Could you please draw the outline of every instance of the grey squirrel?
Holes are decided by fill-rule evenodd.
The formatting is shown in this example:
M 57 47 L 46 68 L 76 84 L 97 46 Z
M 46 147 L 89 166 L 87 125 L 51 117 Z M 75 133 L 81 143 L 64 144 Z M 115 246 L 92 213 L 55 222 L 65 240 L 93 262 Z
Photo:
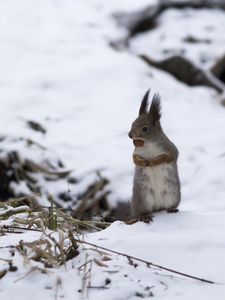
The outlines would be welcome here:
M 135 164 L 135 171 L 133 183 L 133 193 L 131 203 L 131 216 L 137 220 L 135 221 L 143 221 L 147 223 L 152 221 L 152 213 L 161 210 L 166 210 L 169 212 L 178 212 L 177 208 L 180 202 L 181 195 L 180 188 L 180 183 L 177 166 L 178 152 L 176 147 L 168 138 L 163 131 L 160 123 L 161 113 L 161 105 L 160 96 L 157 94 L 154 95 L 149 110 L 148 108 L 149 104 L 148 100 L 150 91 L 148 90 L 143 99 L 139 111 L 139 116 L 133 123 L 130 131 L 128 135 L 133 141 L 135 148 L 133 154 L 133 160 Z

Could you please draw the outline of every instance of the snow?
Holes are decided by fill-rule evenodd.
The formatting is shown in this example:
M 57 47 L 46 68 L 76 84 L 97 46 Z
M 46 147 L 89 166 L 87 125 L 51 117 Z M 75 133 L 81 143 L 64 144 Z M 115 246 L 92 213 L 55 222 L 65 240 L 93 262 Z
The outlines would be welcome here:
M 158 27 L 156 31 L 150 31 L 143 35 L 138 35 L 131 43 L 131 49 L 136 53 L 149 55 L 152 59 L 160 60 L 166 57 L 164 56 L 179 55 L 184 55 L 196 64 L 198 64 L 206 68 L 210 67 L 216 59 L 224 55 L 223 48 L 225 40 L 224 36 L 222 32 L 225 25 L 224 12 L 218 9 L 198 9 L 186 8 L 182 10 L 173 9 L 171 8 L 162 13 L 159 17 L 157 25 Z M 184 41 L 189 38 L 193 38 L 197 40 L 196 42 L 186 42 Z M 175 26 L 179 26 L 179 30 L 174 30 Z M 190 17 L 191 19 L 191 27 L 190 24 Z
M 158 267 L 153 266 L 148 268 L 145 263 L 133 261 L 137 266 L 130 265 L 127 258 L 113 253 L 107 253 L 111 260 L 104 262 L 105 266 L 100 267 L 93 262 L 90 281 L 92 287 L 104 287 L 106 279 L 110 279 L 109 289 L 94 288 L 89 291 L 89 298 L 110 299 L 136 299 L 135 294 L 139 293 L 147 296 L 149 292 L 146 288 L 151 286 L 151 292 L 159 299 L 175 299 L 179 298 L 186 299 L 210 299 L 213 295 L 222 300 L 224 289 L 224 262 L 218 258 L 223 258 L 225 242 L 223 229 L 225 224 L 224 216 L 201 216 L 190 213 L 183 213 L 173 215 L 162 212 L 156 215 L 154 222 L 150 225 L 139 223 L 129 226 L 119 222 L 115 222 L 107 229 L 98 233 L 89 234 L 84 238 L 88 242 L 136 257 L 151 263 L 216 282 L 215 284 L 204 283 L 162 270 Z M 24 266 L 23 261 L 17 252 L 13 258 L 13 265 L 17 266 L 19 271 L 15 272 L 8 272 L 6 276 L 2 278 L 1 295 L 13 299 L 24 299 L 25 295 L 21 293 L 26 285 L 26 299 L 32 297 L 36 299 L 43 297 L 51 299 L 56 293 L 56 284 L 58 276 L 62 282 L 59 288 L 59 296 L 68 299 L 79 299 L 79 291 L 82 286 L 83 271 L 76 270 L 85 263 L 84 252 L 88 253 L 88 260 L 101 260 L 102 254 L 92 251 L 93 247 L 85 245 L 85 249 L 77 258 L 67 262 L 65 267 L 49 269 L 50 274 L 42 274 L 37 270 L 23 278 L 37 263 Z M 4 244 L 10 245 L 20 241 L 22 235 L 16 234 L 12 241 L 11 236 L 4 237 Z M 28 242 L 39 238 L 37 233 L 23 233 L 23 239 Z M 10 259 L 9 250 L 5 249 L 1 254 L 1 258 Z M 82 297 L 86 299 L 86 288 Z M 7 263 L 2 263 L 2 267 L 6 267 Z
M 220 103 L 221 97 L 213 89 L 205 87 L 190 87 L 178 81 L 171 75 L 146 65 L 136 54 L 144 53 L 155 59 L 163 59 L 169 55 L 162 50 L 169 49 L 171 55 L 184 49 L 187 57 L 207 69 L 224 53 L 224 12 L 217 9 L 166 10 L 159 18 L 159 26 L 156 30 L 138 35 L 132 39 L 130 49 L 119 52 L 110 47 L 110 42 L 126 37 L 126 30 L 118 25 L 112 16 L 116 12 L 132 12 L 148 6 L 150 1 L 115 1 L 108 3 L 101 0 L 87 1 L 57 0 L 19 1 L 0 1 L 0 66 L 0 97 L 2 103 L 0 113 L 1 135 L 7 137 L 1 143 L 1 156 L 11 150 L 17 150 L 23 158 L 30 158 L 38 163 L 48 158 L 55 166 L 60 158 L 67 169 L 73 170 L 71 175 L 79 180 L 78 184 L 70 185 L 71 197 L 75 197 L 94 179 L 98 170 L 110 180 L 110 204 L 115 205 L 118 200 L 127 201 L 131 196 L 134 167 L 132 161 L 133 146 L 127 134 L 133 121 L 137 116 L 141 98 L 149 88 L 161 94 L 163 111 L 162 124 L 164 131 L 179 149 L 179 170 L 182 188 L 182 199 L 178 214 L 155 213 L 153 224 L 137 223 L 133 225 L 116 222 L 101 232 L 87 234 L 81 238 L 88 242 L 132 256 L 184 273 L 216 282 L 212 284 L 202 282 L 153 267 L 149 268 L 143 263 L 133 260 L 138 266 L 130 265 L 126 257 L 108 252 L 111 260 L 103 262 L 109 267 L 99 267 L 93 259 L 102 260 L 102 255 L 92 250 L 92 246 L 80 244 L 80 255 L 61 266 L 50 269 L 48 274 L 43 274 L 37 269 L 31 272 L 32 267 L 44 268 L 42 264 L 34 261 L 24 265 L 24 258 L 17 250 L 12 257 L 9 246 L 16 245 L 22 240 L 26 242 L 37 240 L 42 236 L 43 232 L 25 231 L 16 234 L 8 233 L 0 237 L 0 271 L 8 268 L 7 258 L 19 269 L 15 272 L 9 272 L 1 279 L 0 292 L 1 298 L 20 299 L 85 299 L 89 289 L 89 299 L 137 299 L 141 296 L 149 297 L 151 291 L 156 299 L 223 299 L 225 290 L 224 272 L 225 222 L 224 182 L 225 174 L 224 165 L 225 161 L 224 108 Z M 68 184 L 64 179 L 56 183 L 44 181 L 41 175 L 37 175 L 41 183 L 43 195 L 40 204 L 47 205 L 46 193 L 48 189 L 54 198 L 61 192 L 67 192 Z M 82 296 L 79 292 L 82 288 L 83 268 L 77 269 L 85 263 L 85 253 L 92 262 L 90 281 L 93 287 L 106 287 L 87 289 L 87 281 Z M 33 120 L 41 123 L 47 131 L 45 135 L 30 129 L 23 120 Z M 182 40 L 190 35 L 200 39 L 210 39 L 211 43 L 188 44 Z M 41 150 L 35 145 L 28 146 L 25 139 L 31 139 L 47 148 Z M 8 220 L 1 220 L 0 225 L 9 225 L 13 217 Z M 17 191 L 27 191 L 27 187 L 20 184 Z M 54 231 L 53 235 L 58 241 L 60 233 Z M 105 285 L 107 277 L 111 283 Z

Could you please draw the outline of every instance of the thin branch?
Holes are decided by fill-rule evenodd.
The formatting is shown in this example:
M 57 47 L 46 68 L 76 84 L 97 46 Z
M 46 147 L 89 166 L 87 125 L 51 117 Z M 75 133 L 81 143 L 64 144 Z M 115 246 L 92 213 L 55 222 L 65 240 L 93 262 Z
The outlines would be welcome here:
M 87 286 L 88 289 L 109 289 L 109 287 L 101 286 Z
M 62 282 L 61 278 L 58 276 L 57 275 L 56 289 L 55 296 L 55 300 L 59 299 L 58 298 L 58 291 L 60 285 L 61 287 Z
M 32 267 L 29 272 L 28 272 L 23 276 L 13 281 L 15 283 L 23 279 L 33 272 L 38 269 L 37 265 L 36 267 Z
M 136 258 L 138 257 L 131 256 L 127 254 L 123 253 L 113 250 L 100 246 L 84 241 L 77 239 L 75 239 L 76 242 L 86 244 L 103 250 L 106 251 L 122 256 L 126 257 L 128 260 L 132 259 L 146 264 L 148 267 L 153 266 L 169 272 L 177 274 L 181 276 L 182 276 L 196 280 L 207 283 L 211 284 L 215 284 L 216 282 L 194 276 L 171 269 L 155 264 L 142 259 Z

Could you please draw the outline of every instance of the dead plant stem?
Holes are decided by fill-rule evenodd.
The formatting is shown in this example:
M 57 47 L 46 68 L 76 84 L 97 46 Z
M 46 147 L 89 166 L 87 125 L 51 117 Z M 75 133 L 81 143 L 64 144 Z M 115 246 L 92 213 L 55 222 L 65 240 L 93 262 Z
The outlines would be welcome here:
M 194 276 L 184 273 L 168 268 L 161 266 L 133 256 L 123 253 L 113 250 L 87 242 L 82 240 L 76 239 L 75 240 L 76 242 L 84 244 L 101 249 L 118 255 L 126 257 L 129 261 L 130 259 L 135 260 L 144 263 L 149 267 L 151 266 L 156 267 L 163 270 L 183 276 L 189 278 L 203 282 L 211 284 L 215 284 L 215 282 L 205 279 Z

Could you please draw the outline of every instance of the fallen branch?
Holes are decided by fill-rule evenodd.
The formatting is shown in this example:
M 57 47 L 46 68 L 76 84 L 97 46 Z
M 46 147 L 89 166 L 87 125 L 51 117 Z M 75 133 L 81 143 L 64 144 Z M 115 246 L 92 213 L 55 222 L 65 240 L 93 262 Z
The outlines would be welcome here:
M 151 266 L 156 267 L 163 270 L 173 273 L 189 278 L 203 282 L 211 284 L 215 284 L 217 282 L 215 282 L 205 279 L 190 275 L 184 273 L 171 269 L 155 264 L 139 258 L 123 253 L 113 250 L 87 242 L 82 240 L 76 239 L 75 240 L 76 242 L 84 244 L 101 249 L 102 250 L 106 251 L 122 256 L 126 257 L 129 260 L 135 260 L 144 263 L 149 267 Z

